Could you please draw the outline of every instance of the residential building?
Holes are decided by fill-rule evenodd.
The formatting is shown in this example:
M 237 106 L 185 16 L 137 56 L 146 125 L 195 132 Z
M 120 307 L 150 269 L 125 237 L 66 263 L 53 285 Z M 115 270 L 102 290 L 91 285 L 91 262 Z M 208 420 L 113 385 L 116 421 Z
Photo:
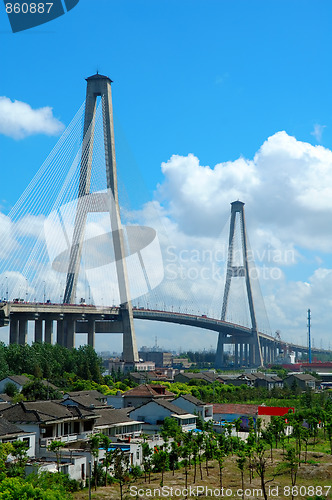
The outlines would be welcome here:
M 196 424 L 197 416 L 187 412 L 187 411 L 180 408 L 169 401 L 160 399 L 155 399 L 141 405 L 129 411 L 130 417 L 144 423 L 142 427 L 143 433 L 158 433 L 166 417 L 173 418 L 184 431 L 192 430 L 196 428 Z
M 35 402 L 21 402 L 1 410 L 1 414 L 10 422 L 15 424 L 21 429 L 27 432 L 35 433 L 36 437 L 36 457 L 44 456 L 48 446 L 53 439 L 60 440 L 69 444 L 75 442 L 86 440 L 92 434 L 95 423 L 98 417 L 93 410 L 86 410 L 82 409 L 77 406 L 66 406 L 54 401 L 37 401 Z
M 292 373 L 287 376 L 284 380 L 284 384 L 290 386 L 288 387 L 292 387 L 295 383 L 300 389 L 304 390 L 308 388 L 313 389 L 315 389 L 316 385 L 316 383 L 319 384 L 319 381 L 313 376 L 309 374 L 303 373 Z
M 34 457 L 36 450 L 36 438 L 35 433 L 22 430 L 21 428 L 9 421 L 0 414 L 0 442 L 2 443 L 11 442 L 19 440 L 25 443 L 27 447 L 27 453 L 28 457 Z
M 0 381 L 0 393 L 4 393 L 7 385 L 9 383 L 14 384 L 18 392 L 21 392 L 25 384 L 30 383 L 32 380 L 27 377 L 23 375 L 11 375 L 6 377 Z
M 115 396 L 108 396 L 107 400 L 109 404 L 115 408 L 137 407 L 153 399 L 163 399 L 170 400 L 174 398 L 175 394 L 167 390 L 164 386 L 155 384 L 141 384 L 139 386 L 129 390 L 123 393 L 124 394 L 119 393 Z
M 205 403 L 190 394 L 181 395 L 170 402 L 176 406 L 185 410 L 189 413 L 194 414 L 201 417 L 204 421 L 208 421 L 213 419 L 213 405 L 211 404 Z

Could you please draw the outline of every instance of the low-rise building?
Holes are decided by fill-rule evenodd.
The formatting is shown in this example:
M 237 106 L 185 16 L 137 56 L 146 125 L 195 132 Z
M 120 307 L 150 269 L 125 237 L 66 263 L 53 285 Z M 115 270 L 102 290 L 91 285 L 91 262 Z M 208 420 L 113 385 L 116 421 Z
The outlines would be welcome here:
M 292 373 L 287 376 L 284 380 L 284 384 L 289 385 L 287 386 L 292 387 L 295 383 L 300 389 L 304 390 L 308 388 L 309 388 L 314 390 L 316 386 L 316 382 L 318 385 L 319 383 L 315 377 L 309 374 L 303 373 Z
M 194 414 L 201 417 L 204 421 L 208 421 L 213 419 L 213 404 L 205 403 L 190 394 L 181 395 L 170 402 L 176 406 L 185 410 L 189 413 Z
M 24 431 L 19 427 L 6 419 L 0 414 L 0 442 L 3 443 L 18 441 L 18 440 L 24 442 L 27 447 L 27 453 L 28 457 L 34 457 L 36 450 L 36 438 L 35 433 L 31 432 Z
M 120 393 L 115 396 L 107 396 L 108 404 L 116 408 L 137 407 L 153 399 L 163 399 L 170 400 L 174 398 L 175 394 L 167 390 L 164 386 L 156 384 L 142 384 L 134 388 L 127 391 L 122 394 Z
M 7 384 L 13 384 L 16 388 L 17 392 L 21 392 L 24 386 L 28 383 L 32 382 L 32 380 L 27 377 L 23 375 L 9 375 L 0 381 L 0 393 L 4 393 L 6 389 Z
M 159 432 L 161 427 L 163 424 L 166 417 L 173 418 L 184 431 L 192 430 L 196 428 L 196 424 L 197 416 L 190 413 L 176 406 L 169 401 L 166 400 L 156 399 L 143 404 L 135 409 L 129 411 L 130 417 L 144 423 L 142 429 L 144 433 L 155 433 Z

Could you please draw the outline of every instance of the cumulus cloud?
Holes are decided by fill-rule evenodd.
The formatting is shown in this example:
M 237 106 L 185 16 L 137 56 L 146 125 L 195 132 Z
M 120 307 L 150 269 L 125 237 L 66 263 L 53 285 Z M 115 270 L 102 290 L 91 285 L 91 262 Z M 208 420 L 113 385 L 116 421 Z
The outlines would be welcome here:
M 272 330 L 281 329 L 286 339 L 305 343 L 307 339 L 301 339 L 306 330 L 306 308 L 311 307 L 316 316 L 316 334 L 324 339 L 326 348 L 329 334 L 332 283 L 330 270 L 332 239 L 331 223 L 332 215 L 332 152 L 326 148 L 299 141 L 282 130 L 268 138 L 252 159 L 240 158 L 232 162 L 225 162 L 212 166 L 201 165 L 198 158 L 191 154 L 186 157 L 175 155 L 161 165 L 165 178 L 157 192 L 157 198 L 167 213 L 163 216 L 173 222 L 164 222 L 181 252 L 181 248 L 198 248 L 202 254 L 204 248 L 213 248 L 223 242 L 226 247 L 231 202 L 239 199 L 245 203 L 248 233 Z M 205 283 L 201 280 L 190 288 L 199 290 L 202 302 L 206 302 L 209 293 L 218 298 L 215 305 L 223 299 L 218 288 L 223 287 L 222 280 L 218 283 Z
M 322 337 L 324 347 L 328 346 L 330 333 L 332 297 L 332 261 L 331 257 L 332 239 L 331 223 L 332 217 L 332 152 L 326 148 L 299 141 L 282 131 L 268 138 L 252 159 L 240 158 L 231 162 L 222 162 L 214 166 L 202 165 L 197 157 L 190 153 L 187 157 L 175 155 L 161 166 L 165 178 L 156 191 L 156 198 L 148 202 L 141 210 L 127 215 L 132 222 L 156 228 L 163 252 L 165 279 L 151 294 L 140 298 L 136 305 L 178 310 L 220 317 L 223 295 L 227 254 L 230 208 L 230 203 L 238 199 L 245 202 L 246 218 L 249 237 L 259 279 L 253 286 L 258 323 L 261 330 L 267 331 L 259 288 L 260 283 L 272 332 L 280 329 L 285 340 L 306 344 L 306 317 L 308 308 L 312 310 L 313 325 L 312 332 L 318 346 Z M 192 348 L 216 347 L 217 335 L 213 333 L 196 334 L 190 329 L 184 334 L 175 326 L 136 321 L 138 345 L 151 344 L 149 340 L 160 333 L 160 344 L 169 349 L 190 343 Z M 245 306 L 244 279 L 236 291 L 237 298 L 229 308 L 228 317 L 230 321 L 248 325 L 248 310 Z M 28 237 L 37 231 L 39 224 L 33 218 Z M 3 232 L 10 222 L 3 217 Z M 77 296 L 86 296 L 86 290 L 82 289 Z M 16 228 L 24 233 L 22 225 Z M 58 286 L 54 277 L 54 289 Z
M 13 101 L 7 97 L 3 96 L 0 96 L 0 133 L 15 139 L 22 139 L 28 136 L 37 134 L 56 135 L 60 134 L 63 130 L 64 126 L 59 120 L 54 117 L 52 108 L 47 106 L 39 109 L 34 109 L 28 104 L 17 100 Z

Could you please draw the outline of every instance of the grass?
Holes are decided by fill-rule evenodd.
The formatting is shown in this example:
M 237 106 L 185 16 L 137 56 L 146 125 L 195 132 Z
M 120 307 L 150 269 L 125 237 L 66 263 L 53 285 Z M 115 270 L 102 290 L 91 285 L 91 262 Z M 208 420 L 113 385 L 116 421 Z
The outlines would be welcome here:
M 168 470 L 164 476 L 164 487 L 169 489 L 158 494 L 158 487 L 160 490 L 161 473 L 151 474 L 151 483 L 145 482 L 143 477 L 128 485 L 124 489 L 124 499 L 128 500 L 132 498 L 146 500 L 150 498 L 160 500 L 166 497 L 181 500 L 187 499 L 194 500 L 202 500 L 223 497 L 219 495 L 213 495 L 213 489 L 220 489 L 219 470 L 218 463 L 214 461 L 209 464 L 207 475 L 205 463 L 202 464 L 203 476 L 201 481 L 198 466 L 196 485 L 193 482 L 194 466 L 188 472 L 188 486 L 201 486 L 211 489 L 212 494 L 190 495 L 186 496 L 180 494 L 185 487 L 185 472 L 183 468 L 175 471 L 175 476 Z M 327 496 L 328 487 L 331 487 L 332 469 L 332 462 L 331 455 L 321 453 L 317 464 L 317 451 L 309 451 L 307 461 L 315 463 L 300 464 L 296 485 L 298 489 L 298 495 L 294 498 L 299 500 L 317 495 L 326 498 L 332 499 L 332 490 Z M 288 500 L 292 498 L 288 489 L 292 485 L 289 472 L 280 470 L 280 465 L 283 461 L 282 450 L 273 450 L 273 462 L 268 460 L 266 479 L 270 481 L 267 485 L 267 489 L 270 490 L 269 498 L 276 500 Z M 242 499 L 237 493 L 237 489 L 241 488 L 241 474 L 236 463 L 237 455 L 228 457 L 224 462 L 223 476 L 224 498 Z M 263 498 L 260 494 L 260 479 L 255 472 L 253 482 L 250 483 L 248 471 L 246 470 L 244 476 L 244 486 L 247 490 L 243 500 L 259 500 Z M 92 491 L 91 499 L 95 500 L 104 499 L 113 499 L 120 500 L 119 485 L 115 484 L 107 487 L 99 487 L 96 492 Z M 88 500 L 88 494 L 87 489 L 74 494 L 74 500 Z M 169 495 L 171 486 L 178 491 L 173 491 L 173 496 Z M 135 486 L 137 490 L 129 490 L 130 486 Z M 225 492 L 226 489 L 231 493 L 229 497 Z M 138 492 L 136 496 L 133 491 Z

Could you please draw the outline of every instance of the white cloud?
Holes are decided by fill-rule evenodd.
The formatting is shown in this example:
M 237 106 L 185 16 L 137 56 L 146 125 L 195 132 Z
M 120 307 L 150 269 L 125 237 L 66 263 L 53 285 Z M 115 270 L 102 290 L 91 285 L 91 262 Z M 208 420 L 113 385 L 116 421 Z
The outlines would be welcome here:
M 316 140 L 319 144 L 322 140 L 322 136 L 323 132 L 326 127 L 325 125 L 316 124 L 314 125 L 314 129 L 311 133 L 311 135 L 315 137 Z
M 199 159 L 192 154 L 185 157 L 175 155 L 162 165 L 164 180 L 157 190 L 156 199 L 147 203 L 140 211 L 127 215 L 132 222 L 155 227 L 164 253 L 165 281 L 148 296 L 140 298 L 140 305 L 159 307 L 164 301 L 167 308 L 173 307 L 176 312 L 180 304 L 183 311 L 220 316 L 224 284 L 225 264 L 227 253 L 230 207 L 232 201 L 239 199 L 245 202 L 248 232 L 259 275 L 272 333 L 279 328 L 284 339 L 306 344 L 306 309 L 311 308 L 313 321 L 312 330 L 318 346 L 322 337 L 325 347 L 329 343 L 332 305 L 332 272 L 330 268 L 332 243 L 332 152 L 328 149 L 299 141 L 284 132 L 278 132 L 266 140 L 253 159 L 240 158 L 235 161 L 220 163 L 213 167 L 200 165 Z M 196 334 L 189 329 L 184 336 L 176 326 L 136 321 L 138 345 L 147 344 L 157 334 L 159 343 L 167 348 L 189 345 L 197 349 L 216 345 L 217 335 L 213 333 Z M 248 321 L 243 292 L 239 287 L 240 300 L 229 310 L 230 319 L 235 322 Z M 259 298 L 257 282 L 254 288 L 259 327 L 266 331 L 263 321 L 264 308 Z M 49 287 L 56 290 L 59 285 L 51 274 Z M 77 296 L 86 296 L 86 290 L 81 290 Z M 8 221 L 3 217 L 3 232 Z M 39 226 L 35 220 L 35 225 L 31 235 Z
M 64 126 L 59 120 L 54 117 L 52 108 L 47 106 L 39 109 L 33 109 L 29 104 L 19 101 L 12 101 L 8 97 L 0 96 L 0 133 L 15 139 L 21 139 L 34 134 L 59 135 L 63 131 Z

